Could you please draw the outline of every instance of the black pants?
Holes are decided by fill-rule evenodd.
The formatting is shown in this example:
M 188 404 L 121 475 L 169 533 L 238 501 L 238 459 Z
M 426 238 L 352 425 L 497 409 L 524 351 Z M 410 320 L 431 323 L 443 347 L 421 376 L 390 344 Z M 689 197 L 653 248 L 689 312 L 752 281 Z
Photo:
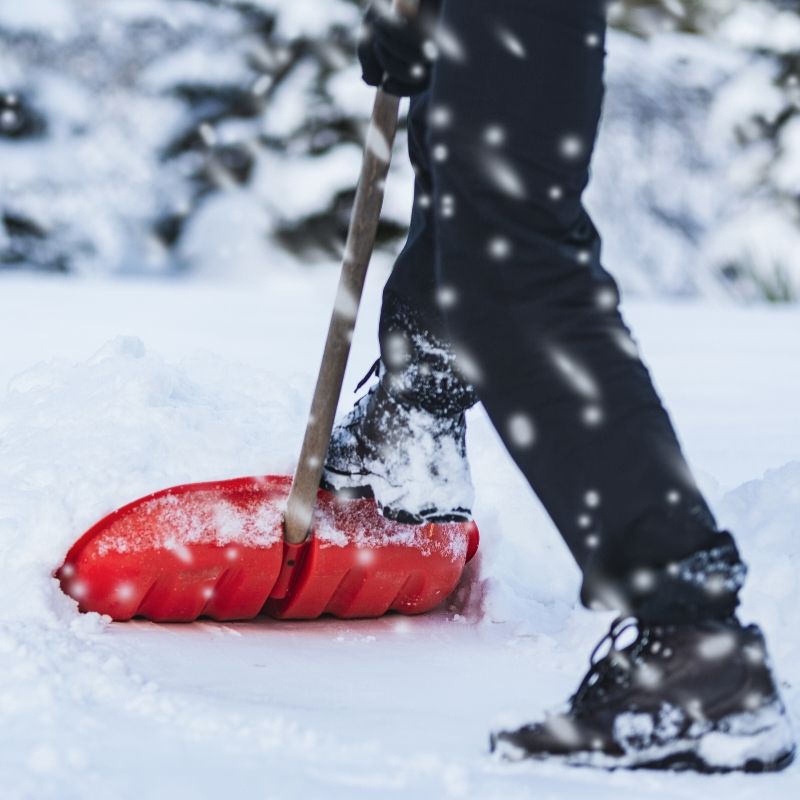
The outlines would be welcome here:
M 444 0 L 440 21 L 445 38 L 428 93 L 411 100 L 410 153 L 417 176 L 409 237 L 385 289 L 381 326 L 382 352 L 398 330 L 445 341 L 456 352 L 461 376 L 446 376 L 453 390 L 427 397 L 424 384 L 412 402 L 442 407 L 443 413 L 473 403 L 471 384 L 508 449 L 558 527 L 584 574 L 583 602 L 620 608 L 658 622 L 732 613 L 745 571 L 730 535 L 720 533 L 684 459 L 673 428 L 619 312 L 617 286 L 601 264 L 600 236 L 582 204 L 602 105 L 605 21 L 603 0 Z

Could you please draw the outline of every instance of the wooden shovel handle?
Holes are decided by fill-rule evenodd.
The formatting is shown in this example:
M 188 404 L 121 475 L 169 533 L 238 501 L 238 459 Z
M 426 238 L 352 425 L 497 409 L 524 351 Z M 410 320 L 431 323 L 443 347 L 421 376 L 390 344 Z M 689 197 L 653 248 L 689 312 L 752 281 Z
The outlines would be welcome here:
M 351 346 L 351 342 L 366 276 L 376 237 L 384 195 L 384 188 L 398 123 L 399 98 L 387 94 L 379 89 L 376 94 L 364 150 L 361 172 L 349 226 L 339 284 L 305 434 L 287 505 L 284 536 L 289 544 L 299 544 L 306 539 L 310 531 L 313 512 Z M 393 7 L 398 13 L 413 14 L 416 10 L 416 0 L 394 0 Z

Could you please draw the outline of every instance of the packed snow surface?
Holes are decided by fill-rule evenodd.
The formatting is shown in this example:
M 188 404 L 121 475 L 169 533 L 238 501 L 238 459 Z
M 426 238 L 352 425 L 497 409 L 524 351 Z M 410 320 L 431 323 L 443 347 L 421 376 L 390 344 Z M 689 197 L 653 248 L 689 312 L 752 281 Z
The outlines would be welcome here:
M 5 799 L 270 797 L 552 798 L 795 797 L 800 793 L 800 768 L 765 777 L 609 773 L 550 764 L 501 765 L 486 755 L 489 727 L 534 719 L 572 692 L 610 618 L 585 612 L 575 601 L 580 577 L 561 541 L 478 409 L 470 414 L 469 443 L 483 547 L 449 606 L 422 618 L 389 617 L 372 621 L 197 623 L 189 625 L 113 624 L 95 615 L 80 615 L 51 576 L 76 538 L 101 516 L 133 499 L 177 483 L 292 471 L 335 288 L 332 271 L 273 275 L 264 285 L 133 281 L 93 282 L 2 276 L 0 282 L 0 623 L 0 794 Z M 632 304 L 625 310 L 721 523 L 735 531 L 752 573 L 744 594 L 743 618 L 763 624 L 793 719 L 800 715 L 800 643 L 796 615 L 800 586 L 800 314 L 797 310 L 743 309 L 709 305 Z M 374 359 L 379 290 L 386 271 L 379 265 L 371 276 L 340 411 L 350 407 L 350 388 Z

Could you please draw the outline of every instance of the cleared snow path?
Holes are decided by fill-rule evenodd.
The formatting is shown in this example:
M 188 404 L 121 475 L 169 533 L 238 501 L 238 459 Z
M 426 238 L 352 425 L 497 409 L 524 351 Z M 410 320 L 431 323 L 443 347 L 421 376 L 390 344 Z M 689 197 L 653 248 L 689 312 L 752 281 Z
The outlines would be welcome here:
M 141 622 L 110 626 L 96 616 L 80 616 L 49 576 L 75 537 L 97 517 L 145 492 L 178 482 L 289 470 L 298 445 L 334 287 L 333 274 L 273 278 L 265 286 L 130 282 L 94 283 L 3 276 L 0 282 L 0 609 L 0 795 L 5 799 L 256 797 L 260 798 L 441 797 L 509 798 L 618 797 L 796 797 L 800 792 L 800 767 L 778 776 L 705 778 L 689 775 L 609 774 L 542 764 L 509 767 L 485 756 L 489 725 L 532 718 L 564 699 L 581 676 L 591 648 L 609 621 L 576 607 L 578 574 L 562 544 L 478 411 L 472 415 L 469 445 L 480 503 L 476 511 L 483 535 L 482 554 L 451 607 L 424 618 L 347 622 L 156 625 Z M 736 531 L 751 568 L 743 617 L 762 621 L 794 716 L 800 717 L 800 638 L 795 613 L 800 586 L 800 312 L 633 303 L 626 311 L 721 521 Z M 386 272 L 378 267 L 370 280 L 347 385 L 352 386 L 374 357 L 379 285 Z

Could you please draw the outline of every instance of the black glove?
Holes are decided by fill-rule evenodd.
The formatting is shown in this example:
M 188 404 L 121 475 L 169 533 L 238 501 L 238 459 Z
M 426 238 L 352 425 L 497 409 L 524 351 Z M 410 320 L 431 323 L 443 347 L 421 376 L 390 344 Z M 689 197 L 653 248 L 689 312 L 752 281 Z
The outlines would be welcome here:
M 433 38 L 441 0 L 421 0 L 418 12 L 412 20 L 392 13 L 388 0 L 373 0 L 366 10 L 359 39 L 358 54 L 362 69 L 363 79 L 368 85 L 383 88 L 387 93 L 399 96 L 412 96 L 425 91 L 429 86 L 432 66 L 436 53 Z

